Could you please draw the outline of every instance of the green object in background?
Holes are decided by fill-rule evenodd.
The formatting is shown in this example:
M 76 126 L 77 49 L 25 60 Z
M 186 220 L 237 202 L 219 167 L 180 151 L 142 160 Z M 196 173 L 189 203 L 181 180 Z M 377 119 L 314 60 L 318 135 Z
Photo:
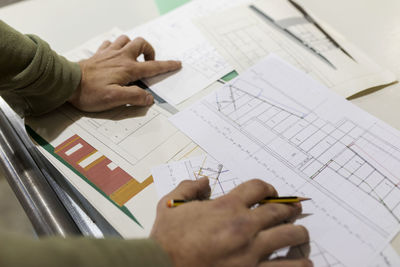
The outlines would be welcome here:
M 237 77 L 239 75 L 235 70 L 230 73 L 221 78 L 223 81 L 228 82 L 233 79 Z
M 162 15 L 184 4 L 190 1 L 191 0 L 155 0 L 155 2 L 158 8 L 160 14 Z

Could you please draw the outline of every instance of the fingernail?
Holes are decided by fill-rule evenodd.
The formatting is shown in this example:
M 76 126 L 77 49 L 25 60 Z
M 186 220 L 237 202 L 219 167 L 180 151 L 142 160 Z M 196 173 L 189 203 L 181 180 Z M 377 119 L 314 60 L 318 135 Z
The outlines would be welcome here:
M 206 180 L 208 180 L 208 176 L 204 176 L 200 178 L 199 181 Z
M 149 93 L 146 97 L 146 101 L 145 99 L 146 103 L 147 106 L 148 104 L 148 106 L 153 104 L 154 100 L 153 96 L 150 94 Z

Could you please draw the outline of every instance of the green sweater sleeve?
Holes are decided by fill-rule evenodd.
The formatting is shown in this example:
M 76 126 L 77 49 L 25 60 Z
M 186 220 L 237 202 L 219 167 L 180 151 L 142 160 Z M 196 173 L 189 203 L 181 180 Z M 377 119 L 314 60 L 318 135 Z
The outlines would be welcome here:
M 67 239 L 55 238 L 36 240 L 5 233 L 0 233 L 0 266 L 5 267 L 43 267 L 47 266 L 68 267 L 94 266 L 97 267 L 130 267 L 143 266 L 150 267 L 154 266 L 161 267 L 170 267 L 172 266 L 168 257 L 158 244 L 150 239 L 130 240 L 108 239 L 103 240 L 84 238 L 73 238 Z
M 48 44 L 36 36 L 32 35 L 23 35 L 0 20 L 0 94 L 16 112 L 22 116 L 31 115 L 39 115 L 49 111 L 63 104 L 72 94 L 79 84 L 81 79 L 81 70 L 77 63 L 70 62 L 50 49 Z
M 0 94 L 16 112 L 23 116 L 30 115 L 39 115 L 49 111 L 63 104 L 72 94 L 79 84 L 81 79 L 81 71 L 78 64 L 70 62 L 50 49 L 49 45 L 36 36 L 21 34 L 0 20 Z M 0 266 L 9 267 L 40 267 L 46 266 L 69 267 L 91 266 L 102 267 L 152 266 L 171 267 L 171 261 L 159 245 L 150 239 L 132 240 L 106 239 L 102 240 L 85 238 L 71 238 L 67 239 L 55 238 L 37 240 L 5 233 L 0 231 Z

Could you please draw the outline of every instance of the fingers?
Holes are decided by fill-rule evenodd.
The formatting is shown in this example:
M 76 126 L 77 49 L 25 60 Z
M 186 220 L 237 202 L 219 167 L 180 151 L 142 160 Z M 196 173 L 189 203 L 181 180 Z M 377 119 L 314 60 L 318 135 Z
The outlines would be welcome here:
M 124 72 L 131 77 L 131 81 L 135 81 L 143 78 L 147 78 L 172 71 L 178 70 L 182 67 L 180 61 L 154 61 L 155 53 L 153 48 L 147 41 L 142 38 L 136 38 L 135 40 L 131 41 L 126 35 L 122 35 L 116 39 L 113 43 L 107 41 L 102 44 L 98 51 L 101 51 L 107 48 L 115 50 L 123 49 L 124 53 L 120 55 L 120 64 L 124 66 Z M 137 57 L 142 54 L 144 54 L 146 61 L 144 62 L 136 62 Z
M 286 260 L 281 259 L 283 260 L 277 260 L 267 261 L 262 263 L 257 266 L 260 267 L 312 267 L 314 266 L 312 262 L 308 259 L 304 259 L 288 260 L 284 259 Z
M 308 232 L 306 228 L 302 226 L 298 226 L 290 224 L 285 224 L 260 232 L 257 236 L 254 242 L 254 246 L 258 255 L 263 256 L 271 253 L 279 249 L 287 247 L 295 246 L 309 242 L 309 236 Z
M 116 50 L 120 49 L 124 47 L 131 41 L 128 36 L 124 35 L 122 35 L 118 37 L 110 46 L 111 49 L 115 49 Z
M 143 54 L 146 61 L 149 60 L 154 60 L 155 58 L 155 52 L 153 48 L 150 43 L 149 43 L 144 39 L 140 37 L 139 37 L 130 42 L 125 48 L 129 55 L 136 60 L 141 54 Z
M 253 217 L 255 222 L 257 222 L 258 228 L 260 230 L 272 227 L 283 223 L 291 220 L 301 214 L 302 210 L 301 205 L 295 204 L 283 204 L 270 203 L 262 205 L 250 211 Z
M 137 80 L 138 79 L 139 79 L 151 77 L 168 72 L 177 70 L 181 68 L 181 62 L 177 61 L 148 61 L 140 63 L 139 63 L 135 65 L 136 69 L 133 74 Z
M 267 197 L 274 197 L 278 195 L 274 187 L 269 184 L 264 182 L 261 180 L 256 179 L 243 183 L 232 190 L 229 194 L 234 195 L 240 198 L 246 206 L 250 207 L 258 203 Z
M 122 86 L 115 85 L 108 93 L 107 98 L 104 104 L 108 106 L 108 109 L 115 107 L 124 105 L 128 104 L 136 106 L 148 106 L 153 104 L 154 100 L 153 96 L 147 91 L 137 86 Z
M 165 197 L 168 199 L 172 199 L 193 200 L 199 200 L 208 199 L 210 195 L 211 189 L 209 185 L 209 181 L 207 177 L 205 177 L 195 181 L 187 180 L 186 180 L 180 183 L 176 189 L 175 189 Z
M 103 51 L 104 50 L 110 46 L 111 44 L 112 43 L 108 40 L 104 41 L 98 49 L 97 52 Z

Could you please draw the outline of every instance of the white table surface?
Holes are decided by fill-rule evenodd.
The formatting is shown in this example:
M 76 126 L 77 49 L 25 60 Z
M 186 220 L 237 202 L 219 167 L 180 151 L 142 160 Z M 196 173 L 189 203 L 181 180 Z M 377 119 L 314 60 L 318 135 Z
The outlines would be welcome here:
M 33 33 L 39 36 L 48 42 L 54 50 L 60 53 L 71 50 L 88 40 L 115 27 L 126 30 L 155 18 L 159 15 L 156 5 L 152 0 L 119 0 L 115 1 L 111 0 L 26 0 L 0 9 L 0 19 L 23 33 Z
M 0 9 L 0 18 L 15 28 L 25 33 L 34 33 L 42 37 L 58 52 L 66 52 L 95 36 L 116 27 L 126 30 L 157 17 L 158 13 L 156 6 L 152 0 L 30 0 L 11 5 Z M 374 60 L 395 73 L 400 79 L 400 0 L 394 0 L 304 0 L 299 0 L 299 2 L 316 14 L 364 51 Z M 395 84 L 368 95 L 352 100 L 352 102 L 400 130 L 400 84 Z M 400 254 L 400 235 L 393 241 L 393 245 Z

